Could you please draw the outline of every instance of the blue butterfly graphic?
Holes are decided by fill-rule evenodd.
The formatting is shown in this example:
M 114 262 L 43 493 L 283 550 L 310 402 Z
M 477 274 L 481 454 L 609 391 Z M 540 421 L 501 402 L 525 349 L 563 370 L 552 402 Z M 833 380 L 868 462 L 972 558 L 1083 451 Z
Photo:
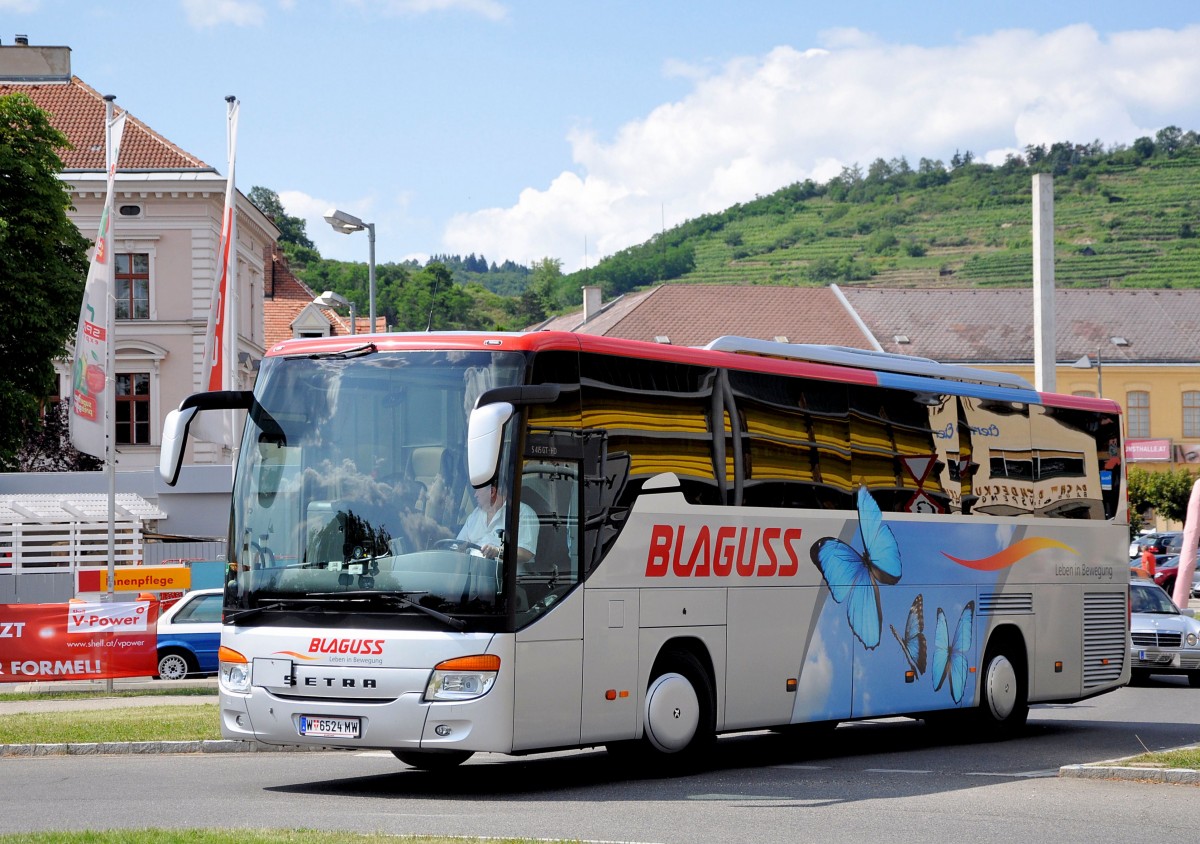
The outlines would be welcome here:
M 882 627 L 882 612 L 878 584 L 892 585 L 899 581 L 902 569 L 899 548 L 891 529 L 883 522 L 881 510 L 864 485 L 859 488 L 857 503 L 862 551 L 834 537 L 821 538 L 811 547 L 810 556 L 821 572 L 834 600 L 847 605 L 847 618 L 854 634 L 867 649 L 874 649 L 879 644 Z
M 933 657 L 933 676 L 935 680 L 935 691 L 939 690 L 949 680 L 951 696 L 955 703 L 961 703 L 968 680 L 973 634 L 974 601 L 969 601 L 961 613 L 952 639 L 949 634 L 948 622 L 942 608 L 937 609 Z
M 894 626 L 889 625 L 891 631 L 902 648 L 905 657 L 913 672 L 918 676 L 925 674 L 927 663 L 927 640 L 924 631 L 923 602 L 923 596 L 918 594 L 910 607 L 905 625 L 903 637 Z

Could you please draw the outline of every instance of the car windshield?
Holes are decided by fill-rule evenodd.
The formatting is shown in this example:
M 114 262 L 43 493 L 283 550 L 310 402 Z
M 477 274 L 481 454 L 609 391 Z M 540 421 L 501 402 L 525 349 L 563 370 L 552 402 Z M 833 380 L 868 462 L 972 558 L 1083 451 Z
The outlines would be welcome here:
M 1159 587 L 1139 584 L 1131 585 L 1131 611 L 1137 613 L 1165 614 L 1176 615 L 1179 611 L 1163 589 Z
M 523 354 L 451 351 L 379 352 L 368 346 L 363 353 L 264 360 L 255 393 L 258 404 L 249 412 L 235 483 L 226 619 L 244 623 L 270 610 L 388 614 L 445 625 L 446 614 L 495 615 L 501 612 L 499 564 L 450 545 L 473 502 L 465 464 L 466 421 L 477 397 L 488 388 L 520 383 L 524 370 Z

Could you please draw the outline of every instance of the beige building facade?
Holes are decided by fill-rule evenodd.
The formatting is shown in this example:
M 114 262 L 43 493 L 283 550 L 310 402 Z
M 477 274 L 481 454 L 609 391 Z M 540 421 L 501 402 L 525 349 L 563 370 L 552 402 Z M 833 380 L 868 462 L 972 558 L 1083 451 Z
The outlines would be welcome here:
M 118 472 L 156 468 L 163 419 L 184 397 L 202 388 L 204 345 L 212 290 L 216 282 L 227 179 L 218 170 L 158 134 L 133 114 L 128 114 L 115 179 L 113 231 L 117 309 L 115 336 Z M 29 96 L 68 138 L 74 148 L 61 152 L 65 167 L 61 175 L 75 209 L 70 216 L 87 239 L 95 239 L 105 195 L 104 129 L 105 98 L 70 72 L 70 48 L 0 45 L 0 95 L 19 93 Z M 238 388 L 251 387 L 265 348 L 263 309 L 265 278 L 278 230 L 247 198 L 237 191 L 237 269 L 236 273 Z M 231 448 L 192 440 L 184 465 L 228 465 L 234 457 Z M 56 364 L 61 398 L 70 396 L 71 347 Z M 224 126 L 225 103 L 219 99 L 212 104 L 214 133 Z

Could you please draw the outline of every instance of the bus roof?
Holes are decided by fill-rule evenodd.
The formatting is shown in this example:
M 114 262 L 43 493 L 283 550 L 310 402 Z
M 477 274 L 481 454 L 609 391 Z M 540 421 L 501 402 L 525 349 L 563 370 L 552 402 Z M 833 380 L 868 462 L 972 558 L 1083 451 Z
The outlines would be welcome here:
M 1113 400 L 1038 392 L 1022 377 L 954 364 L 944 364 L 925 358 L 836 346 L 784 343 L 724 335 L 703 347 L 690 347 L 559 331 L 522 332 L 399 332 L 285 340 L 268 350 L 267 357 L 288 357 L 345 352 L 369 346 L 381 352 L 415 350 L 545 351 L 562 350 L 765 372 L 939 394 L 962 395 L 1099 412 L 1120 413 L 1120 406 Z

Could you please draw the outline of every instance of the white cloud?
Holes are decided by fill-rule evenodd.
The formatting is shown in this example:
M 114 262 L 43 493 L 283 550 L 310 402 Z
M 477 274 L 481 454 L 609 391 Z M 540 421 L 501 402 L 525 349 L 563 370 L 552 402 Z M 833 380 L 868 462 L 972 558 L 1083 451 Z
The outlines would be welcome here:
M 0 10 L 17 13 L 31 13 L 37 11 L 40 4 L 39 0 L 0 0 Z
M 265 21 L 265 12 L 261 5 L 253 0 L 180 0 L 189 25 L 195 28 L 207 28 L 227 24 L 239 26 L 259 26 Z
M 804 50 L 783 45 L 762 56 L 739 58 L 712 72 L 679 61 L 664 64 L 665 73 L 694 80 L 691 93 L 621 127 L 611 139 L 580 128 L 568 135 L 576 167 L 553 178 L 546 187 L 523 189 L 513 206 L 457 215 L 443 233 L 446 250 L 525 260 L 545 254 L 562 258 L 567 271 L 583 266 L 585 237 L 591 264 L 600 256 L 642 241 L 660 229 L 665 211 L 667 226 L 765 194 L 799 179 L 827 180 L 845 166 L 906 155 L 914 166 L 920 156 L 948 160 L 956 150 L 973 150 L 978 160 L 1003 162 L 1004 153 L 1054 141 L 1125 143 L 1171 123 L 1188 129 L 1200 124 L 1200 27 L 1129 32 L 1102 38 L 1091 26 L 1078 25 L 1043 34 L 1027 30 L 1007 30 L 938 47 L 889 44 L 851 29 L 822 32 L 822 47 Z

